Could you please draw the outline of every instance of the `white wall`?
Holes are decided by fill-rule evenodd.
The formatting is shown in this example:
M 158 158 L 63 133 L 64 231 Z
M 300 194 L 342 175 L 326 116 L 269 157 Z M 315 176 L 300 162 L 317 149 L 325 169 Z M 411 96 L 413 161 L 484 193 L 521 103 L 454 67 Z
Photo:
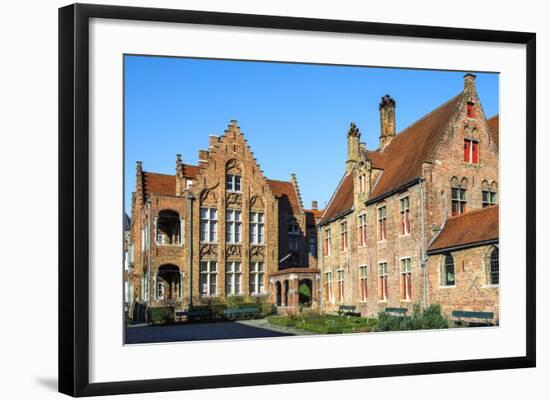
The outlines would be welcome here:
M 3 3 L 1 18 L 2 61 L 0 65 L 0 130 L 2 141 L 0 148 L 0 209 L 2 213 L 3 239 L 1 268 L 7 273 L 25 274 L 29 287 L 25 294 L 5 280 L 1 284 L 4 304 L 0 337 L 0 360 L 3 376 L 0 394 L 7 399 L 55 399 L 63 397 L 55 392 L 57 369 L 57 240 L 57 7 L 68 4 L 58 0 L 32 1 Z M 538 36 L 538 168 L 539 204 L 550 191 L 542 186 L 544 174 L 550 174 L 550 161 L 542 159 L 542 150 L 550 146 L 550 140 L 541 134 L 549 128 L 542 111 L 549 108 L 550 84 L 544 73 L 549 68 L 550 28 L 543 2 L 531 0 L 521 2 L 495 1 L 459 2 L 394 0 L 389 2 L 315 1 L 280 0 L 267 2 L 236 0 L 142 1 L 108 1 L 113 4 L 164 7 L 371 21 L 527 31 L 536 31 Z M 224 399 L 251 399 L 278 400 L 305 397 L 309 399 L 333 399 L 337 397 L 439 400 L 443 394 L 448 400 L 479 399 L 485 397 L 509 399 L 547 393 L 545 384 L 550 371 L 546 358 L 542 313 L 538 313 L 539 367 L 535 369 L 411 377 L 406 377 L 232 389 L 222 389 Z M 168 393 L 146 396 L 154 400 L 201 396 L 205 401 L 220 399 L 219 390 L 186 393 Z M 543 294 L 541 285 L 548 274 L 538 269 L 538 309 L 544 311 L 550 308 L 549 296 Z M 546 241 L 540 228 L 549 222 L 549 214 L 539 207 L 538 214 L 538 231 L 539 245 Z M 35 231 L 32 249 L 25 243 L 11 241 L 21 237 L 31 224 Z M 548 256 L 548 247 L 539 246 L 538 261 Z M 137 399 L 144 396 L 134 395 L 126 399 Z

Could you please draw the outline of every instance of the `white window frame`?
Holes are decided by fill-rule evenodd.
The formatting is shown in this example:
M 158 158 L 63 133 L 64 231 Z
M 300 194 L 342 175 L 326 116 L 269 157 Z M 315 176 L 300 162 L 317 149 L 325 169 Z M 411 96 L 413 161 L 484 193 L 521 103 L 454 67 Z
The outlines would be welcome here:
M 402 301 L 412 301 L 412 295 L 409 291 L 408 281 L 410 280 L 411 284 L 411 293 L 412 291 L 412 260 L 410 256 L 400 258 L 401 270 L 400 269 L 401 280 L 406 280 L 405 287 L 405 295 L 402 299 Z M 404 263 L 408 260 L 408 264 Z M 402 285 L 403 281 L 399 284 Z M 405 277 L 408 275 L 408 278 Z
M 358 246 L 363 247 L 367 245 L 367 226 L 366 213 L 364 212 L 360 214 L 359 213 L 358 220 L 359 242 Z
M 407 236 L 411 234 L 410 208 L 410 198 L 408 194 L 399 198 L 399 206 L 401 225 L 402 223 L 400 236 Z M 405 209 L 403 206 L 405 199 L 407 200 L 407 206 Z M 408 221 L 408 226 L 404 223 Z
M 326 256 L 331 256 L 331 232 L 330 228 L 326 228 L 325 230 L 325 234 L 324 253 Z
M 218 239 L 218 211 L 216 208 L 206 207 L 200 207 L 200 242 L 207 243 L 217 243 Z M 203 211 L 206 211 L 206 217 L 203 217 Z M 212 216 L 212 211 L 214 214 L 214 219 Z M 206 233 L 206 235 L 202 234 Z
M 250 262 L 249 281 L 249 287 L 252 283 L 254 288 L 249 288 L 250 295 L 258 295 L 265 294 L 265 263 L 262 261 L 254 261 Z
M 333 281 L 332 280 L 332 271 L 327 271 L 329 272 L 325 272 L 325 280 L 328 299 L 327 301 L 330 303 L 334 303 L 333 290 L 332 285 Z
M 359 286 L 360 302 L 364 302 L 363 303 L 367 302 L 368 298 L 368 269 L 367 265 L 360 265 L 359 268 Z M 364 292 L 363 289 L 363 284 L 365 284 L 364 288 Z
M 225 285 L 226 295 L 231 296 L 237 296 L 243 294 L 242 289 L 242 278 L 243 274 L 241 261 L 226 261 L 226 281 Z M 228 291 L 228 285 L 229 285 L 232 290 Z M 239 288 L 237 292 L 237 284 Z
M 345 220 L 340 223 L 340 252 L 347 252 L 348 248 L 348 224 L 347 220 Z
M 378 242 L 381 242 L 386 241 L 387 237 L 387 209 L 386 205 L 382 205 L 377 208 L 377 217 L 378 231 L 377 235 L 378 239 Z M 382 210 L 384 210 L 384 216 L 380 215 Z M 382 225 L 382 221 L 384 222 L 383 227 Z
M 365 193 L 366 191 L 366 178 L 365 174 L 361 174 L 359 177 L 359 193 Z
M 344 275 L 345 273 L 343 268 L 341 268 L 336 271 L 337 275 L 336 279 L 337 279 L 338 290 L 339 302 L 344 302 L 345 296 L 345 279 Z
M 242 244 L 242 222 L 243 220 L 242 211 L 238 209 L 226 209 L 226 242 L 232 244 Z
M 263 212 L 257 212 L 253 211 L 255 212 L 250 212 L 250 240 L 251 244 L 256 245 L 263 245 L 265 242 L 265 216 Z
M 200 261 L 200 266 L 199 289 L 201 297 L 213 297 L 218 295 L 219 291 L 218 269 L 218 265 L 217 261 Z M 215 277 L 215 290 L 213 294 L 211 286 L 212 284 L 212 277 Z M 203 277 L 206 278 L 206 293 L 203 293 Z M 213 271 L 212 269 L 212 264 L 216 265 Z M 207 266 L 206 271 L 202 266 Z
M 388 284 L 388 266 L 387 261 L 383 260 L 378 262 L 378 278 L 379 282 L 378 283 L 382 282 L 384 283 L 384 287 L 383 287 L 380 295 L 383 297 L 379 297 L 379 302 L 387 302 L 388 300 L 389 293 Z M 385 281 L 380 281 L 380 280 L 385 277 Z M 384 266 L 384 269 L 382 269 L 382 266 Z
M 242 191 L 242 178 L 240 175 L 228 174 L 226 176 L 226 189 L 228 192 L 232 192 L 241 193 Z M 237 190 L 237 182 L 239 187 Z

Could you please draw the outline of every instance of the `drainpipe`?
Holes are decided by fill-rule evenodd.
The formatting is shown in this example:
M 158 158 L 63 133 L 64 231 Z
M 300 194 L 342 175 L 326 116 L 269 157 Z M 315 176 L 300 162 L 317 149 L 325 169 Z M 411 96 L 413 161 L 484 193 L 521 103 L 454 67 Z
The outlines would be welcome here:
M 146 235 L 148 251 L 148 267 L 147 272 L 148 270 L 147 291 L 147 303 L 148 309 L 151 305 L 151 262 L 152 258 L 151 249 L 151 204 L 149 200 L 147 203 L 147 235 Z
M 192 193 L 190 191 L 187 196 L 188 204 L 188 211 L 189 233 L 189 251 L 188 249 L 189 255 L 188 259 L 189 273 L 189 309 L 193 306 L 193 263 L 193 200 L 195 199 Z
M 419 183 L 420 200 L 421 218 L 421 247 L 420 251 L 421 265 L 423 276 L 423 298 L 424 308 L 427 308 L 428 304 L 427 287 L 427 267 L 426 244 L 425 219 L 424 212 L 425 207 L 424 190 L 424 184 L 425 180 L 422 178 L 420 178 Z
M 319 224 L 317 235 L 317 251 L 320 276 L 319 284 L 320 286 L 319 291 L 320 289 L 319 295 L 320 303 L 319 301 L 320 307 L 320 313 L 323 314 L 324 308 L 324 268 L 324 263 L 323 240 L 321 237 L 322 230 Z

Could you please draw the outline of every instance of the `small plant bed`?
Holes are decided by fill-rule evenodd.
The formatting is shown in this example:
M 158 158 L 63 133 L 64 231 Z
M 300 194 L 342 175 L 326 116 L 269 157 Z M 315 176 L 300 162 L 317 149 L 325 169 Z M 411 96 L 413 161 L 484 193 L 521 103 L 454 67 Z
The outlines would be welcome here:
M 271 316 L 267 317 L 268 323 L 278 326 L 287 327 L 291 327 L 321 334 L 335 334 L 352 333 L 367 332 L 371 331 L 377 323 L 377 319 L 373 318 L 346 316 L 322 315 L 313 315 L 279 316 Z
M 443 329 L 452 327 L 452 323 L 447 317 L 442 314 L 441 309 L 439 305 L 431 305 L 427 308 L 423 309 L 416 303 L 413 308 L 413 312 L 412 316 L 401 314 L 397 314 L 386 312 L 382 312 L 378 314 L 378 322 L 373 331 L 397 331 L 410 330 L 433 329 Z

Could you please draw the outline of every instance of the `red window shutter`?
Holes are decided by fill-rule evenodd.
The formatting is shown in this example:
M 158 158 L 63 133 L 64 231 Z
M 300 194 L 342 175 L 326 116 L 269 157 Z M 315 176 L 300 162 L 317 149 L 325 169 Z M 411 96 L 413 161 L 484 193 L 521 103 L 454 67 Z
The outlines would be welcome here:
M 472 142 L 472 163 L 478 164 L 479 157 L 478 153 L 479 149 L 478 142 Z
M 469 162 L 470 160 L 470 145 L 471 141 L 467 140 L 464 140 L 464 160 L 465 162 Z
M 473 104 L 469 103 L 467 105 L 467 116 L 471 118 L 473 117 Z

